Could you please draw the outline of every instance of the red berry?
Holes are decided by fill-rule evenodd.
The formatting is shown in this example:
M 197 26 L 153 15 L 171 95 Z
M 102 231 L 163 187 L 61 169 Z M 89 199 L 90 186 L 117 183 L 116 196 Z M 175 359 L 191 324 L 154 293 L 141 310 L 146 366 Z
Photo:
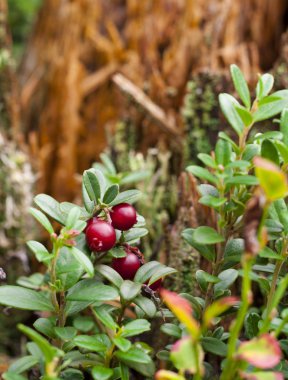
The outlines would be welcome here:
M 110 215 L 112 222 L 113 227 L 119 230 L 124 231 L 129 230 L 137 221 L 137 216 L 136 211 L 133 206 L 127 203 L 122 203 L 113 207 L 111 213 L 110 211 Z
M 91 218 L 89 220 L 88 219 L 86 223 L 87 223 L 85 228 L 84 231 L 85 233 L 86 231 L 90 225 L 98 220 L 98 219 L 97 217 L 93 217 Z
M 153 283 L 154 284 L 149 285 L 149 288 L 154 291 L 158 291 L 161 288 L 163 280 L 162 282 L 162 278 L 161 278 L 159 279 Z
M 133 280 L 134 277 L 138 269 L 140 268 L 141 264 L 140 260 L 135 253 L 127 252 L 127 256 L 122 258 L 114 258 L 112 261 L 112 268 L 118 272 L 124 280 Z
M 116 233 L 113 227 L 108 222 L 98 219 L 93 218 L 92 222 L 87 226 L 86 233 L 86 241 L 90 249 L 90 250 L 98 252 L 104 252 L 109 250 L 115 245 L 116 241 Z

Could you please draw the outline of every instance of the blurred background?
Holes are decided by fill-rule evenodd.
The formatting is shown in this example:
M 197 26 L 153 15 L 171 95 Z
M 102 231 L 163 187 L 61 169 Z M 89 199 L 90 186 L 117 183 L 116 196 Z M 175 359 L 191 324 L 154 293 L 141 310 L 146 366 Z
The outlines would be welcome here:
M 218 108 L 218 93 L 233 91 L 229 77 L 229 65 L 235 63 L 240 66 L 251 86 L 256 82 L 258 73 L 269 71 L 275 76 L 275 88 L 288 88 L 288 0 L 0 0 L 0 265 L 6 273 L 5 282 L 14 283 L 19 276 L 29 277 L 33 271 L 41 270 L 26 250 L 25 241 L 32 238 L 45 239 L 32 223 L 27 211 L 36 193 L 43 192 L 51 195 L 60 201 L 80 202 L 80 177 L 83 171 L 98 161 L 111 159 L 120 174 L 130 171 L 136 174 L 130 183 L 123 183 L 124 187 L 138 187 L 145 195 L 137 208 L 146 218 L 150 234 L 143 243 L 142 250 L 147 258 L 156 258 L 180 270 L 169 287 L 183 291 L 193 291 L 194 281 L 193 271 L 199 266 L 199 257 L 179 239 L 180 233 L 186 226 L 197 226 L 203 218 L 209 218 L 206 208 L 198 204 L 194 178 L 182 172 L 188 163 L 197 162 L 198 152 L 211 152 L 218 131 L 227 128 Z M 6 367 L 7 357 L 18 355 L 21 348 L 15 323 L 20 320 L 29 322 L 30 314 L 3 309 L 0 315 L 0 345 L 1 361 Z

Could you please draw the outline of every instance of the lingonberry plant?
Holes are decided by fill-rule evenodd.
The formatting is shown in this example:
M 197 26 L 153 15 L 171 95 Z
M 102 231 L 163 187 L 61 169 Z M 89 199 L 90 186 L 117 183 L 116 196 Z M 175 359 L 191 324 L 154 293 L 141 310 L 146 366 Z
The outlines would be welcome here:
M 288 210 L 284 199 L 288 193 L 287 175 L 288 161 L 288 97 L 288 89 L 269 94 L 273 86 L 273 77 L 269 74 L 260 75 L 256 88 L 256 98 L 252 103 L 247 84 L 239 68 L 232 64 L 231 72 L 234 85 L 242 104 L 229 94 L 219 94 L 220 106 L 227 120 L 238 136 L 238 142 L 234 142 L 227 134 L 220 132 L 215 149 L 211 154 L 199 154 L 198 158 L 206 167 L 192 165 L 186 169 L 201 181 L 198 188 L 200 202 L 210 210 L 209 225 L 183 230 L 183 237 L 204 259 L 209 270 L 197 270 L 196 278 L 202 293 L 201 297 L 189 294 L 178 295 L 165 290 L 161 292 L 162 298 L 180 323 L 163 324 L 162 330 L 172 337 L 179 339 L 175 344 L 158 354 L 161 359 L 170 361 L 170 369 L 157 371 L 156 380 L 215 379 L 229 380 L 234 379 L 277 380 L 288 378 L 288 342 L 287 273 L 288 241 Z M 279 114 L 281 118 L 270 122 L 271 129 L 266 132 L 261 131 L 261 122 Z M 258 130 L 258 134 L 253 128 L 255 123 Z M 280 123 L 280 131 L 274 127 Z M 173 370 L 172 365 L 179 371 Z
M 164 316 L 165 310 L 160 309 L 158 293 L 163 277 L 176 271 L 155 261 L 145 262 L 144 257 L 135 244 L 148 232 L 145 228 L 145 221 L 131 204 L 139 198 L 140 192 L 136 190 L 119 191 L 119 186 L 97 169 L 92 168 L 84 172 L 82 185 L 84 208 L 64 201 L 60 203 L 48 195 L 40 194 L 35 197 L 35 203 L 39 208 L 31 208 L 31 213 L 49 233 L 51 242 L 48 248 L 36 241 L 28 241 L 28 246 L 38 261 L 42 263 L 47 269 L 46 273 L 35 273 L 28 277 L 19 277 L 18 286 L 5 285 L 0 287 L 0 304 L 16 308 L 35 311 L 39 317 L 33 322 L 34 329 L 21 324 L 17 327 L 31 340 L 26 345 L 26 355 L 12 364 L 10 368 L 2 377 L 7 380 L 20 380 L 34 378 L 46 380 L 68 379 L 72 380 L 91 379 L 103 380 L 114 379 L 129 379 L 131 373 L 136 371 L 146 378 L 152 378 L 155 371 L 151 348 L 139 339 L 139 335 L 151 328 L 148 319 Z M 59 223 L 61 227 L 55 230 L 48 217 Z

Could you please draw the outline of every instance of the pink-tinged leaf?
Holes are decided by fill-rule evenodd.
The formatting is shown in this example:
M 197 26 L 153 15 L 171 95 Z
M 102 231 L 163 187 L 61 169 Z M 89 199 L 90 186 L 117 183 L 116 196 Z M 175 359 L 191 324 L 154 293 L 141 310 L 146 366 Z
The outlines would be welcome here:
M 200 330 L 198 322 L 194 318 L 192 314 L 192 308 L 189 302 L 175 293 L 167 290 L 163 288 L 160 292 L 161 297 L 169 308 L 178 319 L 178 320 L 184 324 L 194 340 L 198 339 L 200 334 Z
M 256 372 L 254 373 L 241 373 L 241 377 L 244 379 L 249 380 L 284 380 L 284 377 L 282 373 L 278 372 Z
M 255 173 L 259 181 L 260 185 L 264 192 L 268 200 L 273 201 L 277 199 L 285 197 L 288 193 L 288 184 L 286 174 L 276 165 L 270 161 L 261 157 L 255 157 L 253 161 L 255 166 Z
M 225 297 L 216 301 L 206 308 L 203 319 L 204 325 L 207 327 L 213 324 L 213 320 L 231 307 L 236 305 L 239 301 L 239 299 L 235 297 Z
M 281 358 L 281 350 L 278 341 L 274 337 L 269 334 L 265 334 L 259 337 L 258 337 L 246 342 L 241 343 L 238 349 L 236 356 L 238 359 L 243 360 L 252 365 L 258 368 L 264 369 L 268 369 L 274 367 L 280 362 Z
M 197 367 L 201 368 L 201 372 L 203 372 L 202 363 L 204 355 L 201 345 L 192 341 L 191 337 L 187 336 L 176 342 L 173 346 L 171 350 L 170 358 L 174 365 L 177 369 L 183 371 L 187 371 L 192 374 L 197 373 Z M 197 357 L 195 356 L 197 352 Z M 197 362 L 198 359 L 198 364 Z
M 182 376 L 175 373 L 171 371 L 165 370 L 160 370 L 156 372 L 155 379 L 158 380 L 184 380 L 186 379 Z

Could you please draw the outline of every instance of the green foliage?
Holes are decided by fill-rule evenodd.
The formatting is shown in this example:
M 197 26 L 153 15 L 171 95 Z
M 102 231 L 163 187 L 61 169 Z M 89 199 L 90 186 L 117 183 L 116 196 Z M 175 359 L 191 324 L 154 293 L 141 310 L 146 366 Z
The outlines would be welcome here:
M 34 240 L 29 241 L 27 245 L 35 256 L 46 268 L 46 274 L 35 273 L 29 277 L 20 277 L 17 286 L 0 286 L 0 305 L 47 313 L 34 321 L 34 329 L 20 324 L 18 329 L 32 341 L 26 344 L 29 354 L 14 362 L 4 376 L 5 379 L 25 379 L 28 370 L 36 367 L 43 380 L 82 379 L 88 375 L 94 379 L 127 378 L 131 369 L 151 379 L 155 370 L 151 355 L 151 348 L 132 338 L 150 330 L 150 322 L 143 318 L 156 317 L 159 309 L 159 300 L 156 292 L 150 288 L 155 282 L 175 272 L 175 270 L 155 261 L 144 264 L 142 254 L 135 246 L 148 231 L 145 227 L 145 219 L 138 214 L 136 224 L 127 231 L 116 231 L 117 241 L 111 251 L 91 252 L 85 241 L 87 222 L 91 223 L 100 218 L 107 223 L 111 222 L 112 206 L 126 201 L 132 203 L 138 200 L 141 194 L 139 190 L 120 191 L 121 178 L 107 156 L 101 156 L 110 173 L 94 168 L 85 171 L 83 175 L 83 199 L 84 207 L 65 202 L 60 203 L 46 194 L 40 194 L 35 197 L 34 202 L 38 208 L 30 208 L 30 212 L 48 233 L 51 241 L 49 248 Z M 137 253 L 140 267 L 135 273 L 135 280 L 123 279 L 111 265 L 112 260 L 121 260 L 127 256 L 127 249 Z M 56 225 L 51 220 L 60 224 L 60 232 Z M 114 174 L 112 181 L 109 173 Z
M 171 348 L 170 360 L 178 372 L 160 371 L 155 375 L 158 380 L 177 379 L 188 372 L 194 380 L 211 377 L 226 380 L 234 378 L 257 379 L 284 379 L 281 370 L 287 357 L 286 345 L 277 339 L 281 335 L 287 336 L 286 324 L 288 320 L 288 315 L 286 307 L 288 276 L 282 269 L 286 263 L 288 255 L 287 219 L 288 215 L 285 199 L 288 193 L 287 178 L 287 119 L 288 91 L 283 90 L 270 94 L 274 80 L 270 74 L 265 74 L 260 77 L 256 87 L 256 99 L 251 101 L 249 90 L 243 74 L 236 65 L 231 65 L 231 72 L 233 83 L 242 104 L 229 94 L 220 94 L 219 101 L 222 112 L 230 125 L 238 136 L 238 143 L 232 141 L 224 132 L 220 132 L 216 144 L 215 151 L 210 154 L 198 153 L 198 158 L 205 166 L 191 165 L 186 168 L 201 182 L 198 188 L 200 197 L 199 202 L 210 208 L 214 219 L 209 221 L 209 226 L 201 226 L 195 229 L 190 228 L 183 231 L 182 236 L 203 258 L 211 263 L 211 271 L 197 270 L 196 277 L 201 293 L 201 297 L 185 294 L 181 297 L 176 294 L 162 290 L 161 294 L 164 301 L 180 323 L 175 322 L 163 327 L 163 331 L 172 337 L 179 339 Z M 254 134 L 250 132 L 258 122 L 269 119 L 280 114 L 280 130 Z M 264 300 L 263 305 L 257 306 L 253 303 L 253 291 L 256 287 L 261 292 Z M 241 289 L 239 299 L 230 295 L 237 290 L 238 285 Z M 225 319 L 228 315 L 232 322 L 226 331 Z M 209 365 L 216 362 L 220 363 L 219 367 Z M 168 359 L 167 350 L 163 356 Z M 204 357 L 202 351 L 210 355 Z

